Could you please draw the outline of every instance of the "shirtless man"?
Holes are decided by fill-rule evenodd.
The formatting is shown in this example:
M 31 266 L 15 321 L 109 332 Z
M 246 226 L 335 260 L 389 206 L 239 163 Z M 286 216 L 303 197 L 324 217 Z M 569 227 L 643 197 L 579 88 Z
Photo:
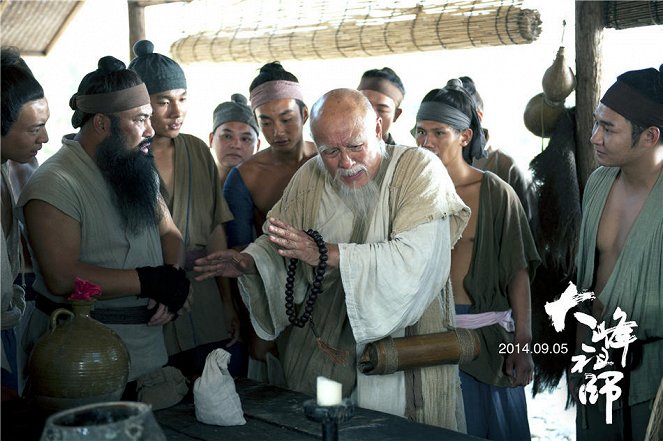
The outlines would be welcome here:
M 317 151 L 313 142 L 303 141 L 303 127 L 308 118 L 308 109 L 303 100 L 303 96 L 297 78 L 283 68 L 279 62 L 272 62 L 263 66 L 259 74 L 250 85 L 250 101 L 262 134 L 270 146 L 257 153 L 230 173 L 227 179 L 224 190 L 235 219 L 228 224 L 229 247 L 244 247 L 254 240 L 255 232 L 261 232 L 267 213 L 280 198 L 284 189 L 294 174 L 307 160 L 316 155 Z
M 505 355 L 498 351 L 501 343 L 512 343 L 515 348 L 531 344 L 531 319 L 529 281 L 533 276 L 539 259 L 524 211 L 513 189 L 491 172 L 483 172 L 471 166 L 473 160 L 481 155 L 484 145 L 479 118 L 474 102 L 459 80 L 451 80 L 444 89 L 434 89 L 425 96 L 417 114 L 415 132 L 417 145 L 427 149 L 437 155 L 447 169 L 459 196 L 470 208 L 472 213 L 467 228 L 451 253 L 451 276 L 458 327 L 476 329 L 482 342 L 481 353 L 474 361 L 459 364 L 468 433 L 479 437 L 505 441 L 530 439 L 524 388 L 532 379 L 533 363 L 530 353 L 515 350 Z
M 615 387 L 620 389 L 619 405 L 607 403 L 612 415 L 607 413 L 605 395 L 601 393 L 596 404 L 578 404 L 577 421 L 577 437 L 579 441 L 599 439 L 624 439 L 643 440 L 657 390 L 663 375 L 663 326 L 659 323 L 663 313 L 663 275 L 661 271 L 661 257 L 663 253 L 663 136 L 663 65 L 657 70 L 652 68 L 627 72 L 619 76 L 600 101 L 594 113 L 595 122 L 591 139 L 600 166 L 590 177 L 584 190 L 583 215 L 577 260 L 577 289 L 594 291 L 596 298 L 591 305 L 580 305 L 582 309 L 608 328 L 618 324 L 617 307 L 625 313 L 625 319 L 638 325 L 632 331 L 637 339 L 628 346 L 624 362 L 621 352 L 610 353 L 613 364 L 604 370 L 614 372 Z M 586 375 L 600 375 L 590 364 L 576 373 L 575 386 L 587 382 Z M 578 324 L 578 341 L 591 345 L 589 327 Z M 597 380 L 596 387 L 603 388 L 603 380 Z M 594 345 L 604 346 L 602 340 Z
M 229 247 L 243 249 L 260 234 L 268 212 L 282 196 L 283 191 L 296 171 L 309 159 L 317 154 L 317 150 L 313 142 L 303 141 L 303 127 L 308 118 L 308 109 L 304 102 L 298 79 L 291 73 L 287 71 L 277 61 L 264 65 L 250 86 L 250 102 L 262 134 L 270 146 L 258 152 L 229 173 L 224 186 L 224 193 L 235 219 L 227 225 Z M 253 333 L 253 329 L 248 329 L 251 335 L 250 354 L 254 360 L 265 360 L 267 352 L 278 353 L 273 343 L 260 340 Z M 251 373 L 253 366 L 258 366 L 250 360 L 249 375 L 259 379 L 265 379 Z

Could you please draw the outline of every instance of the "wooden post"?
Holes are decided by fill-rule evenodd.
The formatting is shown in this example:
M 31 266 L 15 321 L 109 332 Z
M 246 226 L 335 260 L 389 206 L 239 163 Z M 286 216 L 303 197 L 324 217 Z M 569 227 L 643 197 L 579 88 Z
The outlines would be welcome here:
M 603 8 L 603 2 L 597 1 L 575 1 L 575 31 L 577 84 L 576 95 L 576 162 L 581 198 L 588 178 L 597 166 L 593 147 L 589 141 L 591 135 L 593 123 L 593 113 L 600 98 L 600 84 L 602 68 L 602 57 L 601 53 L 604 23 Z
M 130 39 L 129 56 L 130 60 L 134 58 L 133 47 L 136 42 L 146 38 L 145 29 L 144 6 L 135 0 L 128 0 L 129 35 Z

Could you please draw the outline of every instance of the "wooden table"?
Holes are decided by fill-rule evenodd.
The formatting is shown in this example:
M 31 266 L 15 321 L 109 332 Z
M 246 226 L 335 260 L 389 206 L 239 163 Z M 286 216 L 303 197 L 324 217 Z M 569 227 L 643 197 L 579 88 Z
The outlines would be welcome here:
M 247 425 L 226 427 L 204 424 L 197 421 L 193 404 L 189 399 L 173 407 L 155 412 L 155 416 L 169 441 L 249 441 L 258 440 L 281 441 L 292 441 L 321 439 L 321 424 L 306 419 L 303 409 L 303 403 L 311 398 L 303 394 L 247 380 L 236 380 L 236 388 L 240 398 Z M 475 441 L 481 439 L 452 431 L 410 422 L 402 418 L 356 407 L 355 417 L 339 426 L 339 441 L 426 441 L 433 440 L 458 441 Z

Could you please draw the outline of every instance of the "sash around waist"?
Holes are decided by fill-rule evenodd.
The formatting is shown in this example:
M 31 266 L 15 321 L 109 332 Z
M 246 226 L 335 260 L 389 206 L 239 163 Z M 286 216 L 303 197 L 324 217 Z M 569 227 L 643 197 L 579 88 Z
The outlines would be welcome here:
M 137 306 L 133 307 L 111 308 L 103 308 L 93 309 L 90 314 L 91 318 L 105 324 L 144 324 L 148 323 L 154 311 L 148 310 L 147 306 Z M 35 305 L 38 310 L 49 316 L 58 308 L 63 308 L 71 310 L 69 304 L 55 302 L 42 295 L 37 295 L 35 299 Z
M 515 324 L 512 315 L 512 311 L 510 308 L 509 310 L 496 312 L 495 311 L 473 314 L 464 313 L 456 315 L 456 326 L 460 328 L 475 329 L 496 324 L 500 325 L 508 332 L 514 332 L 515 328 Z

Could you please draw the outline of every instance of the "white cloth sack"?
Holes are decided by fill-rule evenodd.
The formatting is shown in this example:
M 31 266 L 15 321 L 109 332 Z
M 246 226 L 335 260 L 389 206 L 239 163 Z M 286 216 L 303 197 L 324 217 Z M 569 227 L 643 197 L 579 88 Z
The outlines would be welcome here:
M 216 349 L 208 354 L 202 376 L 195 381 L 193 390 L 194 394 L 195 415 L 198 421 L 208 424 L 224 426 L 243 425 L 247 422 L 244 418 L 240 400 L 235 388 L 234 381 L 228 371 L 228 364 L 231 357 L 230 353 L 222 349 Z

